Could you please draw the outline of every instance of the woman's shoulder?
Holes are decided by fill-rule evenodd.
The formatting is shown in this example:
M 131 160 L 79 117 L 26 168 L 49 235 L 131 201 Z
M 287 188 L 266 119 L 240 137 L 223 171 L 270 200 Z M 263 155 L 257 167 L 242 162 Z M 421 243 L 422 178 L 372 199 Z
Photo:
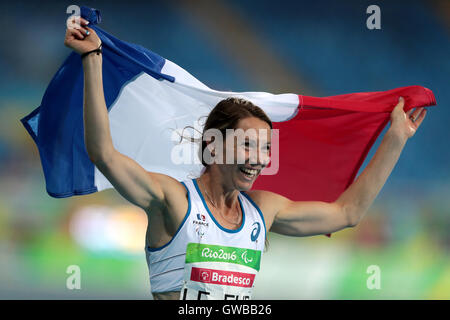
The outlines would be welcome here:
M 283 201 L 284 197 L 276 193 L 270 191 L 262 190 L 250 190 L 245 192 L 256 205 L 258 206 L 262 213 L 266 222 L 269 227 L 274 218 L 282 201 Z
M 283 198 L 285 198 L 284 197 L 276 193 L 270 191 L 264 190 L 248 190 L 250 191 L 245 191 L 246 194 L 252 198 L 252 200 L 258 204 L 263 204 L 267 202 L 271 203 L 275 201 L 276 202 L 277 202 Z
M 164 206 L 172 217 L 174 221 L 178 221 L 179 219 L 183 219 L 188 207 L 189 192 L 184 183 L 170 176 L 164 174 L 156 173 L 151 173 L 149 172 L 154 180 L 157 181 L 161 191 L 164 195 L 162 203 L 153 203 L 153 206 L 160 208 Z M 149 208 L 151 212 L 152 208 Z

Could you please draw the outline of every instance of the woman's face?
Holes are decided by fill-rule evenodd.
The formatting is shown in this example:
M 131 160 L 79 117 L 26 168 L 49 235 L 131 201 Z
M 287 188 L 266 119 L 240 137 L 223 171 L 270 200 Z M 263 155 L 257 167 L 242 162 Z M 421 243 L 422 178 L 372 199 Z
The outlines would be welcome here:
M 241 191 L 250 190 L 254 182 L 264 168 L 269 164 L 270 158 L 271 132 L 269 124 L 258 118 L 254 117 L 250 117 L 239 120 L 236 130 L 227 130 L 226 138 L 221 149 L 220 144 L 216 150 L 216 159 L 222 159 L 223 164 L 219 164 L 220 172 L 223 174 L 224 180 L 228 182 L 230 186 Z

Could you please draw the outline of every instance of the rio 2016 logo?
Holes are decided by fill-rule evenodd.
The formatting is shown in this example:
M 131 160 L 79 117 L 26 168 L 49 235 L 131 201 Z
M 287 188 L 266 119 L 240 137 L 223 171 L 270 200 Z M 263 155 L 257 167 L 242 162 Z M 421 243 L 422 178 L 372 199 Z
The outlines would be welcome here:
M 217 251 L 214 250 L 209 248 L 204 248 L 202 251 L 201 256 L 203 257 L 219 259 L 228 260 L 232 260 L 232 261 L 236 260 L 236 251 L 231 252 L 227 252 L 225 251 L 221 248 Z

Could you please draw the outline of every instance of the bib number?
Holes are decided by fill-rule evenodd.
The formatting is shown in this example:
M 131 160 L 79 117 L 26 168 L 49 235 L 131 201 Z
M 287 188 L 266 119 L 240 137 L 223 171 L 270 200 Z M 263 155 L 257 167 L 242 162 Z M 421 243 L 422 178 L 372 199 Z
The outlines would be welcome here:
M 251 299 L 255 277 L 259 270 L 260 264 L 261 251 L 242 248 L 211 245 L 195 243 L 189 243 L 187 246 L 184 279 L 183 286 L 180 295 L 180 300 L 247 300 Z

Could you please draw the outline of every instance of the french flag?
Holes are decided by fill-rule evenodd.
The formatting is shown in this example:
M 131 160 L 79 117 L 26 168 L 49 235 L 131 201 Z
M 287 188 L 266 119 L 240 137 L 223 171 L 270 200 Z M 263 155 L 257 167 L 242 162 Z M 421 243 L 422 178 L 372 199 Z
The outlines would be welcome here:
M 354 93 L 318 98 L 291 93 L 275 94 L 264 92 L 225 92 L 211 89 L 178 65 L 141 46 L 120 40 L 96 26 L 101 20 L 99 11 L 81 6 L 81 15 L 97 33 L 103 44 L 103 74 L 104 92 L 109 118 L 114 147 L 120 152 L 132 158 L 147 170 L 169 175 L 180 181 L 200 175 L 202 168 L 201 163 L 182 161 L 190 147 L 177 141 L 175 132 L 188 126 L 201 126 L 199 119 L 207 115 L 218 102 L 229 97 L 237 97 L 249 100 L 264 110 L 273 122 L 274 129 L 278 129 L 278 135 L 271 147 L 278 150 L 279 158 L 264 170 L 271 170 L 271 174 L 261 174 L 252 188 L 273 191 L 294 200 L 334 202 L 344 190 L 351 184 L 374 142 L 390 120 L 390 113 L 402 95 L 405 99 L 405 112 L 412 108 L 429 106 L 437 104 L 431 90 L 420 86 L 409 86 L 386 91 Z M 51 81 L 43 97 L 41 105 L 21 120 L 38 148 L 46 182 L 46 190 L 50 196 L 59 198 L 88 194 L 113 187 L 89 159 L 84 142 L 83 115 L 83 71 L 80 56 L 71 52 Z

